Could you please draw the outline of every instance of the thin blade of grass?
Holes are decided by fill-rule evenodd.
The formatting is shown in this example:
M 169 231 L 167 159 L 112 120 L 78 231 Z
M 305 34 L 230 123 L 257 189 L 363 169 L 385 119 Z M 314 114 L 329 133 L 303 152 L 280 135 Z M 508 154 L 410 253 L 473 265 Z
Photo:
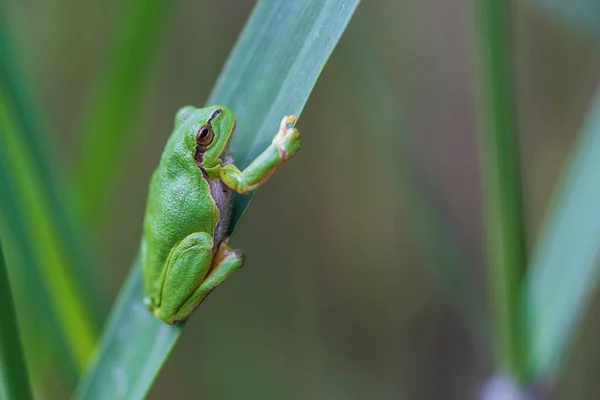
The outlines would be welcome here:
M 207 103 L 228 105 L 236 114 L 238 125 L 231 147 L 236 163 L 243 168 L 270 143 L 277 129 L 280 118 L 287 114 L 300 114 L 319 74 L 338 41 L 358 4 L 358 0 L 298 0 L 285 2 L 261 1 L 256 5 Z M 166 326 L 145 310 L 137 313 L 143 305 L 140 266 L 135 262 L 102 338 L 97 358 L 80 384 L 74 396 L 79 399 L 140 399 L 150 388 L 157 374 L 181 332 L 180 328 Z M 231 226 L 234 230 L 251 198 L 250 195 L 236 197 L 234 201 L 235 214 Z M 121 366 L 130 365 L 131 369 L 124 371 Z M 125 326 L 118 325 L 123 321 L 129 321 Z M 112 348 L 123 351 L 107 351 Z
M 597 90 L 582 131 L 555 195 L 532 259 L 530 271 L 527 277 L 524 294 L 526 314 L 529 324 L 532 364 L 536 376 L 542 378 L 550 376 L 556 372 L 582 318 L 598 280 L 600 245 L 600 186 L 597 181 L 600 170 L 600 91 Z
M 137 113 L 145 84 L 156 62 L 157 54 L 164 37 L 164 33 L 177 2 L 168 0 L 137 0 L 123 3 L 124 12 L 114 41 L 114 48 L 96 85 L 96 89 L 84 113 L 85 117 L 80 123 L 82 142 L 79 157 L 79 166 L 74 177 L 75 194 L 83 221 L 97 223 L 105 211 L 110 187 L 117 176 L 130 142 Z
M 9 266 L 14 267 L 24 278 L 16 280 L 22 287 L 15 288 L 15 293 L 22 293 L 22 297 L 16 297 L 17 308 L 31 314 L 23 317 L 23 321 L 32 322 L 32 326 L 24 326 L 24 333 L 39 331 L 41 323 L 53 321 L 44 325 L 45 338 L 59 338 L 45 343 L 46 351 L 54 352 L 51 357 L 62 360 L 58 364 L 59 370 L 68 385 L 74 384 L 78 373 L 85 365 L 93 349 L 99 317 L 99 296 L 88 269 L 91 264 L 84 250 L 80 239 L 83 235 L 76 235 L 59 188 L 56 163 L 52 161 L 52 146 L 48 143 L 47 126 L 41 124 L 37 110 L 26 87 L 9 41 L 6 21 L 2 20 L 0 26 L 0 121 L 3 130 L 0 136 L 1 179 L 0 230 L 5 238 L 15 244 L 20 254 L 9 260 Z M 44 294 L 44 298 L 34 307 L 22 307 L 17 303 L 26 304 L 29 299 Z M 38 336 L 32 344 L 28 339 L 25 343 L 27 354 L 37 354 L 30 350 L 41 344 Z M 0 20 L 6 15 L 0 11 Z M 33 334 L 24 336 L 33 340 Z
M 32 324 L 24 329 L 32 334 L 25 336 L 35 342 L 41 340 L 35 332 L 40 330 L 40 323 L 49 322 L 44 328 L 47 338 L 59 338 L 54 357 L 61 359 L 60 365 L 67 368 L 63 372 L 68 384 L 74 384 L 76 375 L 82 370 L 92 352 L 95 340 L 95 331 L 92 319 L 93 315 L 86 307 L 87 303 L 76 280 L 77 276 L 73 271 L 75 262 L 70 258 L 53 219 L 57 216 L 49 203 L 44 201 L 46 194 L 30 161 L 31 156 L 7 104 L 4 93 L 0 89 L 0 185 L 2 192 L 0 199 L 0 233 L 18 247 L 18 254 L 8 260 L 16 265 L 11 267 L 20 278 L 16 281 L 23 287 L 18 288 L 23 297 L 15 300 L 29 304 L 29 297 L 41 295 L 35 307 L 18 307 L 18 309 L 31 314 L 24 319 Z M 55 342 L 48 342 L 46 346 L 54 348 Z
M 572 29 L 580 31 L 584 30 L 592 33 L 597 36 L 600 35 L 600 2 L 593 0 L 535 0 L 533 4 L 537 5 L 541 9 L 551 14 L 555 19 L 567 22 Z
M 225 104 L 236 114 L 237 127 L 230 149 L 239 168 L 244 168 L 269 144 L 283 115 L 295 114 L 299 116 L 318 77 L 356 8 L 359 0 L 317 1 L 290 1 L 282 2 L 269 0 L 259 2 L 224 68 L 208 100 L 208 104 Z M 254 194 L 235 197 L 231 231 L 235 227 Z
M 34 381 L 41 377 L 44 371 L 43 362 L 50 353 L 61 354 L 69 354 L 65 340 L 59 329 L 48 329 L 44 340 L 39 340 L 38 331 L 39 327 L 56 327 L 60 326 L 51 308 L 42 278 L 30 267 L 36 265 L 36 259 L 30 250 L 28 243 L 19 239 L 27 236 L 27 231 L 19 210 L 14 182 L 9 175 L 8 168 L 3 157 L 0 157 L 0 208 L 0 231 L 6 244 L 5 251 L 5 258 L 11 267 L 10 271 L 15 299 L 15 306 L 21 325 L 25 354 Z M 61 363 L 58 367 L 61 376 L 68 381 L 74 381 L 77 373 L 71 357 L 59 357 Z M 3 111 L 0 107 L 0 136 L 4 130 Z M 33 290 L 29 288 L 38 288 Z
M 151 314 L 142 302 L 143 294 L 143 285 L 139 257 L 133 265 L 106 325 L 98 350 L 98 358 L 79 384 L 74 398 L 87 399 L 141 399 L 145 397 L 155 378 L 181 333 L 182 325 L 172 326 L 165 324 Z
M 482 0 L 475 3 L 480 32 L 479 45 L 481 92 L 481 132 L 483 171 L 484 208 L 486 216 L 486 226 L 489 274 L 495 318 L 496 361 L 499 372 L 522 384 L 529 376 L 522 309 L 520 305 L 520 296 L 526 268 L 526 255 L 524 213 L 522 205 L 519 141 L 512 69 L 511 34 L 511 15 L 513 3 L 500 0 Z
M 31 388 L 29 382 L 29 377 L 23 355 L 18 325 L 13 303 L 13 299 L 3 253 L 1 240 L 0 243 L 0 398 L 9 399 L 21 399 L 26 400 L 32 398 Z

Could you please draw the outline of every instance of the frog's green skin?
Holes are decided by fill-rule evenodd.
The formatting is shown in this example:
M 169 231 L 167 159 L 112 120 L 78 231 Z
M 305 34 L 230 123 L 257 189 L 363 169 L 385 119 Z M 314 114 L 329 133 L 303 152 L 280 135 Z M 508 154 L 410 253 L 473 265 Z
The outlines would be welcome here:
M 185 320 L 206 296 L 244 262 L 242 252 L 230 248 L 225 234 L 230 220 L 232 190 L 242 193 L 248 193 L 266 181 L 279 164 L 293 156 L 301 147 L 298 130 L 287 128 L 287 124 L 295 121 L 295 116 L 284 117 L 272 144 L 243 171 L 234 166 L 226 151 L 235 127 L 235 117 L 227 107 L 213 106 L 200 109 L 188 106 L 179 110 L 176 115 L 174 128 L 151 180 L 145 217 L 142 244 L 142 261 L 145 291 L 145 303 L 156 316 L 168 324 L 172 324 Z M 201 132 L 209 138 L 213 134 L 213 140 L 208 145 L 205 138 L 199 138 Z

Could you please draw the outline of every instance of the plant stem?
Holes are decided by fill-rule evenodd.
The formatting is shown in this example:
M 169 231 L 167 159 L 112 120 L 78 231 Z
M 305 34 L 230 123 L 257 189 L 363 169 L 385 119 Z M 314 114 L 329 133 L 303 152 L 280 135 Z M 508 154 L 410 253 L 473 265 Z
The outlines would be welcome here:
M 481 90 L 481 137 L 483 148 L 484 208 L 486 216 L 485 229 L 487 242 L 489 271 L 492 293 L 492 301 L 495 313 L 496 349 L 497 369 L 522 384 L 527 378 L 528 370 L 522 309 L 520 305 L 520 292 L 526 269 L 526 253 L 519 152 L 517 112 L 514 98 L 514 82 L 512 70 L 511 33 L 511 2 L 500 0 L 482 0 L 476 2 L 479 31 L 479 54 Z
M 33 360 L 41 354 L 34 350 L 41 340 L 34 334 L 43 329 L 45 339 L 43 348 L 62 361 L 55 370 L 68 384 L 72 384 L 92 353 L 101 314 L 100 298 L 97 279 L 93 276 L 93 261 L 88 254 L 86 239 L 72 219 L 70 204 L 65 201 L 60 164 L 55 156 L 52 129 L 41 111 L 34 89 L 30 87 L 13 43 L 10 22 L 4 3 L 0 3 L 0 231 L 18 255 L 18 260 L 9 260 L 22 278 L 14 281 L 16 294 L 26 296 L 36 307 L 22 310 L 21 320 L 25 346 L 29 359 Z M 37 379 L 39 363 L 31 362 L 31 374 Z
M 86 109 L 81 126 L 82 141 L 78 159 L 79 165 L 73 177 L 77 202 L 84 222 L 96 224 L 102 220 L 109 197 L 110 189 L 116 177 L 133 135 L 137 114 L 148 79 L 156 64 L 158 52 L 164 40 L 166 29 L 170 21 L 177 2 L 164 0 L 133 0 L 122 4 L 123 9 L 117 33 L 112 43 L 113 47 L 105 67 L 96 83 L 95 89 Z

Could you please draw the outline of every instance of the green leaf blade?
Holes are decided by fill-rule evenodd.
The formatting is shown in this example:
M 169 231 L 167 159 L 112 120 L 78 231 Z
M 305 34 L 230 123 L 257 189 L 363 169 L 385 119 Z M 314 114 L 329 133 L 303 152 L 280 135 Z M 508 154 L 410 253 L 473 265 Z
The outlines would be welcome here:
M 527 356 L 527 336 L 522 328 L 524 324 L 520 296 L 527 264 L 526 255 L 524 214 L 522 195 L 517 111 L 515 101 L 511 38 L 512 4 L 501 0 L 484 0 L 477 3 L 480 30 L 479 47 L 481 86 L 481 136 L 483 159 L 483 193 L 490 286 L 495 318 L 496 366 L 499 371 L 519 383 L 524 384 L 530 378 L 529 363 Z
M 600 3 L 594 0 L 537 0 L 533 3 L 545 11 L 549 13 L 556 19 L 566 23 L 572 29 L 578 31 L 584 31 L 598 38 L 600 35 Z
M 106 208 L 109 190 L 116 177 L 131 140 L 137 114 L 146 83 L 155 64 L 164 33 L 169 23 L 177 2 L 166 0 L 136 0 L 123 3 L 123 16 L 120 22 L 112 51 L 106 63 L 106 67 L 96 85 L 94 93 L 85 112 L 85 117 L 81 123 L 82 131 L 82 142 L 79 154 L 79 166 L 74 177 L 75 192 L 83 219 L 96 224 L 101 218 Z
M 29 382 L 29 377 L 24 360 L 16 315 L 2 248 L 2 244 L 0 241 L 0 398 L 9 399 L 21 399 L 25 400 L 33 398 Z
M 98 399 L 140 399 L 145 397 L 150 387 L 149 382 L 153 382 L 157 373 L 179 337 L 182 326 L 170 326 L 151 315 L 142 302 L 143 288 L 139 258 L 135 263 L 112 312 L 102 336 L 112 340 L 102 340 L 98 350 L 98 356 L 95 362 L 95 367 L 80 382 L 73 398 Z
M 586 308 L 598 280 L 600 245 L 600 188 L 597 181 L 600 170 L 600 91 L 598 90 L 591 106 L 587 121 L 566 169 L 535 251 L 533 257 L 524 292 L 525 307 L 530 327 L 531 358 L 536 375 L 541 377 L 554 374 L 557 370 Z
M 84 297 L 81 284 L 81 272 L 77 272 L 75 266 L 88 264 L 79 264 L 76 253 L 69 248 L 69 244 L 59 230 L 59 224 L 56 220 L 61 214 L 53 208 L 52 202 L 43 200 L 48 198 L 49 194 L 40 183 L 41 178 L 28 160 L 26 145 L 14 119 L 0 86 L 0 159 L 0 185 L 4 194 L 0 197 L 0 232 L 19 249 L 18 259 L 10 259 L 21 278 L 21 293 L 44 294 L 38 308 L 26 310 L 33 315 L 25 319 L 35 326 L 41 321 L 55 321 L 44 328 L 48 337 L 56 337 L 61 344 L 54 351 L 63 355 L 69 365 L 65 373 L 67 380 L 72 379 L 85 365 L 93 349 L 96 334 L 95 329 L 93 306 L 89 303 L 90 297 Z M 48 342 L 47 347 L 54 347 L 55 342 Z M 42 317 L 36 317 L 36 313 L 47 314 Z M 35 328 L 29 327 L 30 332 Z
M 309 2 L 293 1 L 285 2 L 263 1 L 258 3 L 231 56 L 225 66 L 208 100 L 208 104 L 224 104 L 234 111 L 238 125 L 230 149 L 237 166 L 243 169 L 270 143 L 283 116 L 293 114 L 299 116 L 322 69 L 346 27 L 359 1 L 341 1 Z M 236 194 L 230 231 L 234 229 L 251 201 L 253 194 L 242 196 Z M 274 26 L 275 21 L 278 25 L 273 32 L 263 27 Z M 273 47 L 273 38 L 283 45 Z M 311 7 L 322 2 L 322 7 Z
M 23 316 L 23 320 L 33 323 L 34 327 L 24 326 L 23 332 L 33 332 L 43 322 L 47 338 L 58 339 L 46 341 L 45 346 L 54 357 L 65 361 L 60 363 L 62 375 L 73 385 L 77 373 L 85 366 L 93 349 L 100 312 L 100 297 L 90 273 L 92 265 L 81 239 L 70 217 L 68 206 L 64 198 L 56 161 L 53 157 L 53 148 L 49 142 L 48 125 L 43 123 L 32 95 L 23 78 L 15 52 L 9 39 L 9 27 L 4 13 L 0 12 L 0 108 L 0 188 L 0 231 L 5 239 L 18 249 L 18 260 L 9 259 L 9 266 L 18 270 L 21 275 L 19 293 L 28 292 L 27 299 L 16 298 L 17 309 L 31 297 L 42 297 L 38 307 L 31 309 L 22 308 L 32 315 Z M 33 354 L 27 349 L 39 345 L 25 342 L 27 354 Z

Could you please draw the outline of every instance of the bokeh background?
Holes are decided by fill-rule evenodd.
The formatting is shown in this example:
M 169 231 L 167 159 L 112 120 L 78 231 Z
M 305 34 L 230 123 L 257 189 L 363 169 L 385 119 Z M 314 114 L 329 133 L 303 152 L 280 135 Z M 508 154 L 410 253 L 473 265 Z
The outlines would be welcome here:
M 262 399 L 474 399 L 482 382 L 492 373 L 491 329 L 482 231 L 475 50 L 477 37 L 471 1 L 459 0 L 363 1 L 325 68 L 298 123 L 305 144 L 300 154 L 260 189 L 231 242 L 248 254 L 245 266 L 208 298 L 189 322 L 153 389 L 149 398 Z M 148 181 L 170 132 L 176 110 L 187 103 L 202 106 L 254 3 L 241 0 L 181 0 L 169 25 L 136 118 L 134 139 L 110 193 L 110 207 L 99 225 L 88 232 L 99 270 L 93 271 L 107 315 L 136 253 L 140 236 Z M 516 1 L 514 36 L 525 199 L 529 246 L 533 246 L 553 190 L 594 91 L 600 65 L 594 36 L 544 2 Z M 73 174 L 78 161 L 79 127 L 86 99 L 104 63 L 122 7 L 121 1 L 22 0 L 7 2 L 13 40 L 48 120 L 55 125 L 58 159 L 67 176 Z M 600 393 L 597 304 L 595 300 L 556 384 L 552 399 L 592 399 Z M 67 396 L 68 391 L 56 382 L 48 398 Z

